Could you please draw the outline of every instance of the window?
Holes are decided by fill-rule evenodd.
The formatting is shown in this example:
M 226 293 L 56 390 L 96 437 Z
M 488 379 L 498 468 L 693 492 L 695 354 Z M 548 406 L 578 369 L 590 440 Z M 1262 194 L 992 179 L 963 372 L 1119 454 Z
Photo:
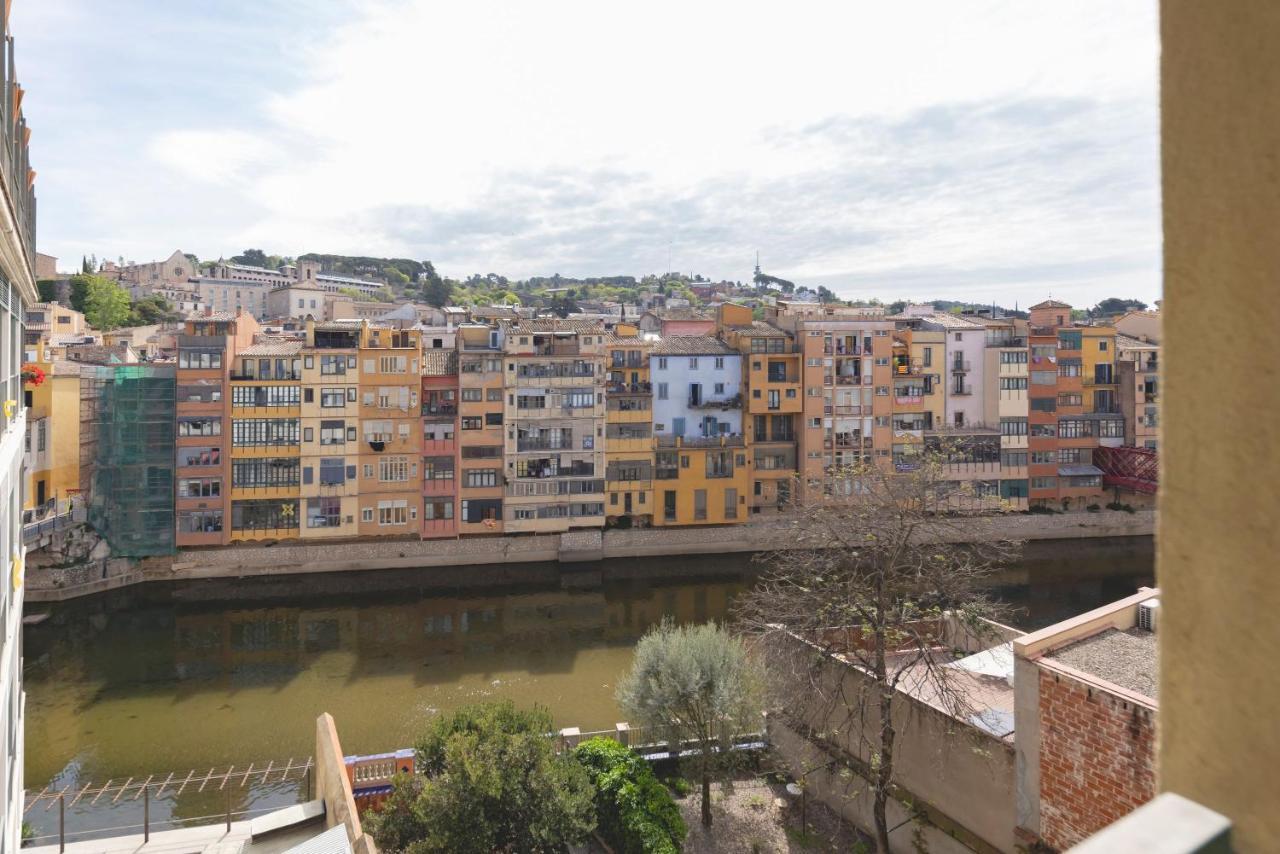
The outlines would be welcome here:
M 1026 436 L 1028 423 L 1026 418 L 1020 417 L 1001 417 L 1000 422 L 1001 434 L 1007 436 Z
M 547 403 L 545 395 L 541 394 L 523 394 L 516 397 L 516 405 L 518 409 L 545 409 Z
M 452 481 L 455 477 L 455 462 L 453 457 L 424 457 L 423 462 L 423 475 L 424 481 Z
M 1015 351 L 1001 351 L 1000 356 L 1000 364 L 1026 364 L 1028 360 L 1028 353 L 1024 350 L 1017 350 Z
M 725 392 L 725 383 L 715 383 L 713 387 L 715 395 L 723 395 Z
M 1057 380 L 1058 373 L 1051 371 L 1032 371 L 1030 375 L 1031 384 L 1036 385 L 1055 385 Z
M 320 431 L 320 445 L 339 445 L 345 443 L 346 435 L 345 421 L 340 420 L 334 421 L 330 420 L 321 422 Z
M 178 354 L 178 369 L 204 370 L 221 369 L 223 364 L 223 351 L 219 349 L 199 349 L 181 348 Z
M 1030 479 L 1030 486 L 1034 489 L 1056 489 L 1057 485 L 1057 477 L 1047 476 L 1045 477 L 1034 477 Z
M 299 405 L 300 391 L 297 386 L 245 386 L 237 385 L 232 387 L 232 404 L 236 407 L 289 407 Z
M 1058 461 L 1057 452 L 1053 451 L 1034 451 L 1030 453 L 1030 463 L 1038 465 L 1049 464 L 1056 464 Z
M 232 422 L 233 445 L 240 447 L 282 445 L 295 445 L 299 443 L 300 428 L 298 419 L 237 419 Z
M 345 459 L 341 457 L 331 458 L 320 458 L 319 473 L 319 480 L 321 485 L 343 485 L 346 480 L 346 472 Z
M 1080 359 L 1061 359 L 1058 363 L 1058 372 L 1059 376 L 1068 377 L 1078 377 L 1082 375 L 1082 365 Z
M 889 390 L 887 386 L 875 386 L 875 396 L 888 396 Z
M 694 490 L 694 517 L 695 521 L 702 521 L 707 519 L 707 491 L 703 489 Z
M 1002 467 L 1011 467 L 1016 468 L 1025 467 L 1028 463 L 1028 456 L 1027 452 L 1021 451 L 1001 451 L 1001 463 Z
M 257 458 L 232 460 L 232 486 L 239 488 L 269 488 L 298 485 L 300 467 L 298 458 Z
M 677 492 L 668 490 L 664 492 L 664 521 L 675 521 L 677 517 Z
M 221 496 L 221 480 L 217 478 L 199 478 L 197 479 L 180 479 L 178 483 L 178 496 L 185 498 L 205 498 Z
M 178 436 L 216 436 L 221 434 L 221 418 L 200 418 L 193 417 L 178 419 Z M 43 451 L 43 435 L 38 449 Z M 43 431 L 45 423 L 42 419 L 40 426 Z
M 373 522 L 373 508 L 362 508 L 361 517 L 362 522 Z
M 1056 462 L 1060 464 L 1072 464 L 1089 463 L 1089 460 L 1083 458 L 1082 449 L 1076 448 L 1058 449 Z
M 725 361 L 724 357 L 720 356 L 721 357 L 715 357 L 714 365 L 715 369 L 719 370 L 724 369 L 725 365 Z
M 308 528 L 329 527 L 339 527 L 341 523 L 341 498 L 334 496 L 325 496 L 317 498 L 308 498 L 306 504 Z
M 466 446 L 461 449 L 461 457 L 464 459 L 497 459 L 502 457 L 504 448 L 500 445 L 492 446 Z
M 460 425 L 462 430 L 482 430 L 484 425 L 482 416 L 463 416 L 460 420 Z
M 932 365 L 932 347 L 922 347 L 922 360 L 924 368 Z
M 1082 395 L 1079 393 L 1060 393 L 1058 396 L 1058 404 L 1060 407 L 1067 406 L 1082 406 Z
M 232 530 L 272 530 L 295 529 L 299 526 L 299 503 L 297 499 L 280 499 L 255 499 L 232 502 Z
M 1105 340 L 1098 340 L 1098 347 L 1099 351 L 1104 352 L 1108 351 L 1108 342 Z
M 698 357 L 691 357 L 689 360 L 689 368 L 697 370 L 698 366 Z
M 501 426 L 503 423 L 503 412 L 497 412 L 495 413 L 486 413 L 484 417 L 486 426 Z
M 1002 377 L 1000 380 L 1000 389 L 1004 391 L 1025 390 L 1028 388 L 1028 378 L 1024 377 Z
M 405 525 L 408 521 L 408 509 L 406 500 L 393 500 L 391 501 L 379 501 L 378 506 L 378 522 L 379 526 Z
M 498 486 L 499 469 L 471 469 L 464 472 L 464 485 L 469 488 L 479 488 L 494 487 Z
M 379 367 L 379 373 L 387 374 L 394 373 L 406 373 L 408 369 L 408 358 L 405 356 L 393 355 L 395 356 L 381 356 L 378 363 Z
M 345 404 L 347 396 L 345 388 L 321 388 L 321 404 L 322 408 L 342 408 Z
M 394 437 L 393 432 L 392 422 L 388 420 L 366 420 L 362 423 L 364 439 L 369 442 L 379 442 L 383 443 L 392 441 Z
M 657 388 L 657 395 L 659 400 L 668 400 L 668 383 L 658 383 Z
M 1049 438 L 1056 437 L 1058 434 L 1056 425 L 1035 424 L 1030 426 L 1030 436 L 1036 438 Z
M 1041 412 L 1052 412 L 1056 411 L 1057 399 L 1053 397 L 1034 397 L 1030 399 L 1030 410 Z
M 663 370 L 667 369 L 668 365 L 667 357 L 659 357 L 657 367 Z
M 390 456 L 379 459 L 379 481 L 384 482 L 409 482 L 411 473 L 416 472 L 416 466 L 412 466 L 406 456 Z
M 180 510 L 177 514 L 177 527 L 179 533 L 211 533 L 223 531 L 223 510 L 206 510 L 184 511 Z
M 461 400 L 464 402 L 480 402 L 482 399 L 482 394 L 483 390 L 478 388 L 465 388 L 461 390 Z

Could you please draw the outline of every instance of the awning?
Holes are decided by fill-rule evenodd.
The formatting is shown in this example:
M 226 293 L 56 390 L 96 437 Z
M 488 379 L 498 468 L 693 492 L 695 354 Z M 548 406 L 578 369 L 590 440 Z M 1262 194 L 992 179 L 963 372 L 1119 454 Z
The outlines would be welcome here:
M 1058 467 L 1058 475 L 1066 477 L 1083 476 L 1100 476 L 1105 473 L 1099 468 L 1093 465 L 1067 465 Z

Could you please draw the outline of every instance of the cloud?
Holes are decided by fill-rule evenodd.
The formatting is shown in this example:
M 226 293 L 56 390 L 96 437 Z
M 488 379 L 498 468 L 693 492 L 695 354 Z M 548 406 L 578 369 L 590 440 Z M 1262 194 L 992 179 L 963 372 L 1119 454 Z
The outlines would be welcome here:
M 40 52 L 35 76 L 67 97 L 57 109 L 74 113 L 79 84 L 92 112 L 120 117 L 101 146 L 71 146 L 65 121 L 52 122 L 50 147 L 35 149 L 42 176 L 42 235 L 61 254 L 162 255 L 175 245 L 212 257 L 256 244 L 281 253 L 324 251 L 431 258 L 447 273 L 644 274 L 667 266 L 742 280 L 759 250 L 769 272 L 862 295 L 951 295 L 970 288 L 976 296 L 1031 299 L 1049 288 L 1090 301 L 1115 292 L 1150 300 L 1160 288 L 1155 3 L 1022 4 L 1015 2 L 859 4 L 656 3 L 627 10 L 576 0 L 444 4 L 419 0 L 347 0 L 310 15 L 303 0 L 265 0 L 192 18 L 136 0 L 111 17 L 85 0 L 68 0 L 78 14 L 27 12 L 37 43 L 80 20 L 149 37 L 158 54 L 111 65 L 110 39 L 82 38 L 68 70 Z

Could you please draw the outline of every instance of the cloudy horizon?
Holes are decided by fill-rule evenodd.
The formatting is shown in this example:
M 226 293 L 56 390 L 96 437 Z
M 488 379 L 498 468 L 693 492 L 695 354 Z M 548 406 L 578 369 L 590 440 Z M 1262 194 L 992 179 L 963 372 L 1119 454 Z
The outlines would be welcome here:
M 309 252 L 430 259 L 446 275 L 642 275 L 674 270 L 733 280 L 748 280 L 758 251 L 766 272 L 848 297 L 969 299 L 1023 305 L 1049 294 L 1084 306 L 1108 296 L 1157 300 L 1161 281 L 1157 85 L 1158 41 L 1155 4 L 923 3 L 907 8 L 800 2 L 789 6 L 660 2 L 622 11 L 587 2 L 438 4 L 422 0 L 268 0 L 195 9 L 196 4 L 47 0 L 16 5 L 12 18 L 40 205 L 39 248 L 74 268 L 82 255 L 143 261 L 166 257 L 175 247 L 207 259 L 233 255 L 250 246 L 283 256 Z

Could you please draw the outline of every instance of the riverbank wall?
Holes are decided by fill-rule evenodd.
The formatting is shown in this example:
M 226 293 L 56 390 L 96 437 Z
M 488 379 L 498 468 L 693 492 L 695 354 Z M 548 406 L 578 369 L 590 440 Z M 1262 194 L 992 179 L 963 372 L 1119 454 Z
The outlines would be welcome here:
M 420 541 L 416 540 L 246 546 L 187 551 L 171 558 L 151 558 L 104 578 L 74 578 L 47 571 L 28 573 L 26 600 L 33 602 L 56 602 L 143 582 L 260 577 L 386 569 L 485 567 L 476 571 L 501 576 L 500 581 L 520 581 L 520 564 L 559 564 L 563 576 L 598 573 L 600 561 L 609 560 L 763 552 L 783 547 L 791 540 L 792 522 L 782 517 L 734 527 L 589 531 L 577 531 L 562 535 L 506 536 L 451 540 Z M 1156 527 L 1154 510 L 1042 515 L 1013 515 L 992 521 L 985 529 L 1005 538 L 1030 541 L 1152 536 Z

